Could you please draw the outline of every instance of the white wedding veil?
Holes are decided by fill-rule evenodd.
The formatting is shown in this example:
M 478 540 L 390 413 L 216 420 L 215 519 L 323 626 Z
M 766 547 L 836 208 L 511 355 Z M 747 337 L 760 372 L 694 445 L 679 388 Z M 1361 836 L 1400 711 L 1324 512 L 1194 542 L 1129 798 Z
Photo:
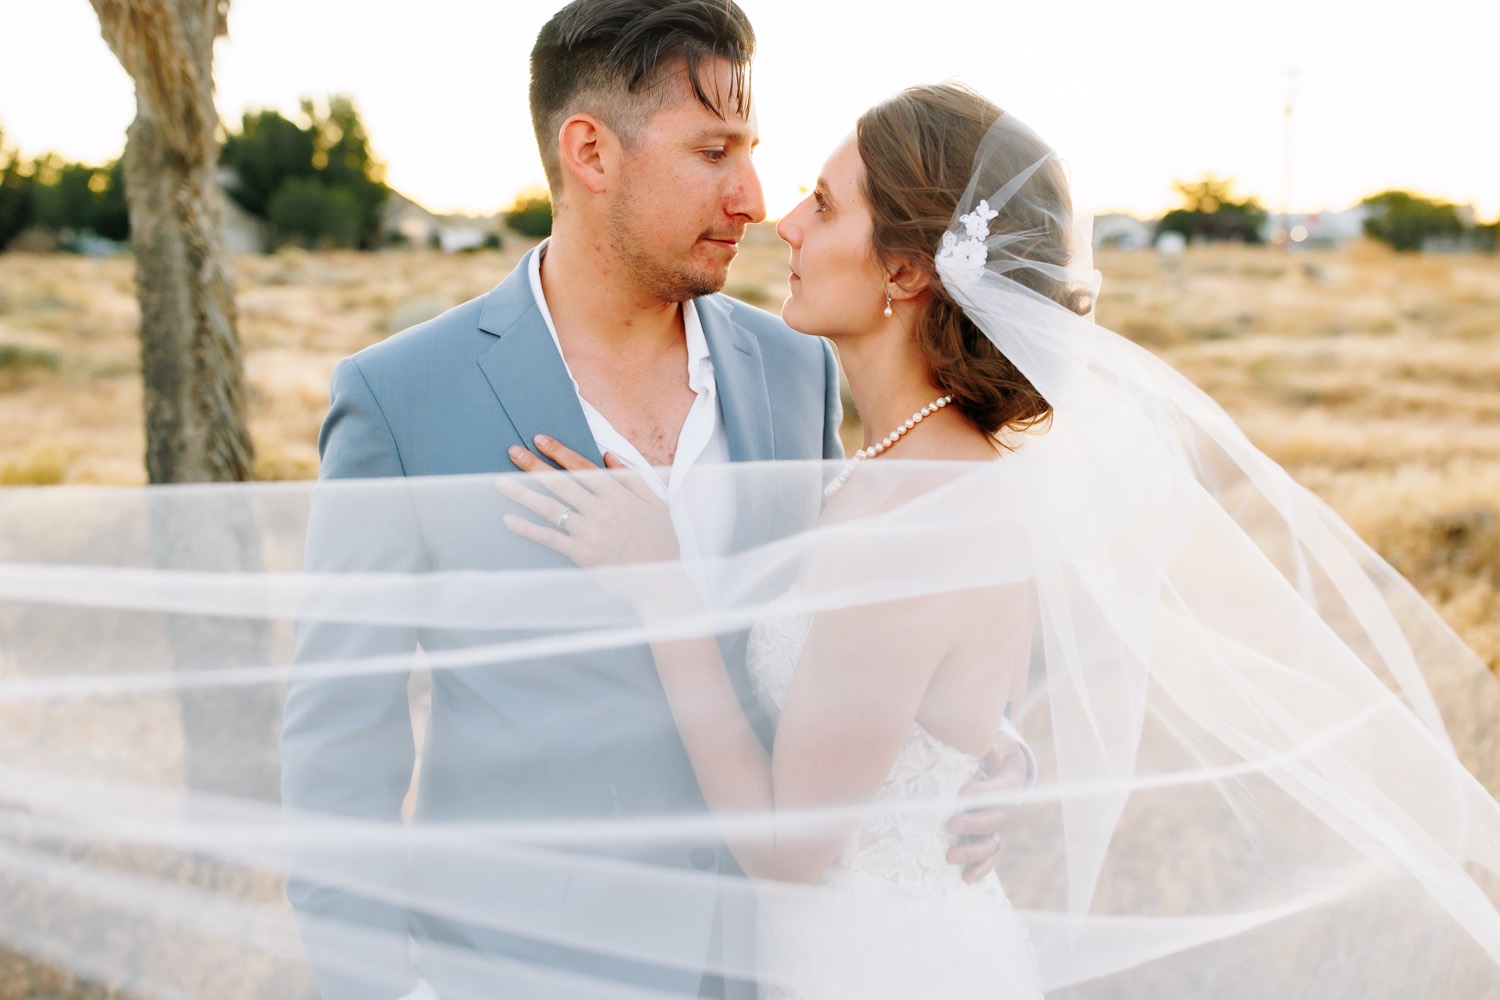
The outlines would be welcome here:
M 751 719 L 774 741 L 770 712 L 746 666 L 765 621 L 953 601 L 954 615 L 924 618 L 936 641 L 984 622 L 1019 638 L 1025 695 L 1011 715 L 1038 758 L 1037 782 L 961 802 L 947 792 L 881 805 L 935 824 L 973 805 L 1013 809 L 997 875 L 1029 935 L 1044 990 L 1064 997 L 1473 997 L 1500 996 L 1500 805 L 1455 757 L 1431 684 L 1494 699 L 1494 677 L 1416 592 L 1326 506 L 1253 446 L 1219 407 L 1159 359 L 1092 321 L 1099 280 L 1057 156 L 1009 114 L 990 129 L 936 258 L 945 292 L 1052 407 L 1048 421 L 1002 436 L 1008 451 L 991 463 L 861 462 L 845 492 L 886 499 L 835 520 L 820 516 L 837 463 L 742 463 L 696 469 L 695 503 L 734 514 L 733 544 L 688 566 L 700 598 L 643 622 L 612 594 L 659 587 L 679 567 L 657 563 L 586 572 L 506 531 L 494 476 L 193 487 L 0 490 L 0 968 L 49 989 L 78 979 L 141 998 L 399 996 L 424 975 L 442 997 L 692 995 L 705 972 L 735 984 L 757 979 L 754 910 L 844 891 L 746 880 L 722 846 L 725 836 L 783 836 L 866 810 L 847 801 L 772 815 L 712 815 L 702 806 L 643 644 L 662 637 L 715 636 Z M 900 919 L 963 924 L 963 914 L 897 888 L 878 902 Z M 1061 257 L 1036 248 L 1071 233 Z

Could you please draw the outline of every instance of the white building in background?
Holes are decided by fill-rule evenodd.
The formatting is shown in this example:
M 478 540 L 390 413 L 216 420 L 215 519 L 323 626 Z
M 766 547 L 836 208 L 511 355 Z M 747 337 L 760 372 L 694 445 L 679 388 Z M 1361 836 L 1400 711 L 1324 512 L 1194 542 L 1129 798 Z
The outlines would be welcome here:
M 490 234 L 500 232 L 500 216 L 438 216 L 393 189 L 382 212 L 382 236 L 387 239 L 393 234 L 401 234 L 412 246 L 438 248 L 445 252 L 456 252 L 483 246 Z M 217 174 L 223 194 L 226 249 L 232 256 L 264 253 L 269 243 L 269 225 L 246 211 L 227 194 L 235 179 L 235 173 L 222 165 Z
M 1132 251 L 1148 248 L 1153 245 L 1156 222 L 1138 219 L 1125 213 L 1107 213 L 1095 217 L 1093 223 L 1092 246 L 1097 249 L 1103 247 Z
M 1278 213 L 1271 214 L 1267 221 L 1264 235 L 1268 243 L 1279 244 L 1282 240 L 1283 226 L 1289 234 L 1292 247 L 1329 249 L 1341 246 L 1349 241 L 1364 236 L 1364 220 L 1369 217 L 1369 209 L 1361 204 L 1344 210 L 1307 213 L 1291 213 L 1284 217 Z
M 396 191 L 391 190 L 383 213 L 382 228 L 386 234 L 397 233 L 413 246 L 422 247 L 433 246 L 445 252 L 455 252 L 480 247 L 492 233 L 498 233 L 501 227 L 500 216 L 438 216 Z
M 438 248 L 447 253 L 452 253 L 482 247 L 489 232 L 477 226 L 441 225 L 437 231 L 438 241 Z
M 1367 206 L 1355 205 L 1344 210 L 1295 213 L 1285 216 L 1270 212 L 1260 233 L 1269 245 L 1280 245 L 1284 240 L 1283 232 L 1289 233 L 1291 249 L 1336 249 L 1350 242 L 1364 237 L 1364 223 L 1371 213 Z M 1181 253 L 1186 244 L 1179 235 L 1169 233 L 1158 239 L 1156 235 L 1157 220 L 1143 220 L 1124 213 L 1108 213 L 1097 216 L 1093 221 L 1092 245 L 1095 249 L 1110 248 L 1132 251 L 1149 248 L 1168 254 Z M 1455 252 L 1473 249 L 1475 242 L 1472 233 L 1460 236 L 1428 239 L 1422 246 L 1423 252 Z M 1472 230 L 1477 220 L 1473 205 L 1457 205 L 1456 209 L 1459 220 L 1467 230 Z
M 268 240 L 268 226 L 241 207 L 228 192 L 238 179 L 233 169 L 221 164 L 217 170 L 216 175 L 222 194 L 225 248 L 230 255 L 250 255 L 264 253 Z

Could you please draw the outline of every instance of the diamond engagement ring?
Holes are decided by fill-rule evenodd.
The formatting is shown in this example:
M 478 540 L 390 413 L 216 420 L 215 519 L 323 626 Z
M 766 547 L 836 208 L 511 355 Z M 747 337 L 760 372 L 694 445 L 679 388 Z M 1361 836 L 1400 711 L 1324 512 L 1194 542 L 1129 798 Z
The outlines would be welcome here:
M 565 530 L 565 525 L 569 518 L 576 512 L 575 508 L 570 505 L 566 505 L 563 510 L 556 519 L 555 524 L 559 530 Z

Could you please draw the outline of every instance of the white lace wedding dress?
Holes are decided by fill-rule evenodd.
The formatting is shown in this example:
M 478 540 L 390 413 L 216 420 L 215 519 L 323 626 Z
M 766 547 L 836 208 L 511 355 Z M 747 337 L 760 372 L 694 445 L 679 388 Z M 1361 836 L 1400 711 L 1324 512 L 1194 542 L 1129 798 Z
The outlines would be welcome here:
M 930 810 L 901 810 L 901 802 L 950 800 L 978 772 L 978 759 L 939 741 L 915 724 L 876 800 L 814 891 L 786 895 L 768 890 L 758 906 L 756 950 L 761 1000 L 860 1000 L 934 998 L 949 1000 L 1031 1000 L 1042 996 L 1034 951 L 998 880 L 993 875 L 973 886 L 963 882 L 959 868 L 944 859 L 951 839 L 942 827 L 947 817 Z M 810 623 L 806 614 L 784 614 L 759 621 L 750 632 L 747 666 L 756 695 L 775 719 L 779 717 Z

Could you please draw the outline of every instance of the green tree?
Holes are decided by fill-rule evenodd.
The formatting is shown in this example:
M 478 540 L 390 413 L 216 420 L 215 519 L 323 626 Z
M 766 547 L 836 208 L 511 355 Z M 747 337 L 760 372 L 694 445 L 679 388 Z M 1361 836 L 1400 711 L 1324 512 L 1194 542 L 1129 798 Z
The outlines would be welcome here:
M 381 216 L 390 191 L 384 181 L 384 167 L 373 156 L 368 134 L 351 99 L 342 95 L 329 98 L 327 113 L 319 119 L 310 113 L 311 102 L 304 102 L 304 113 L 313 119 L 317 128 L 317 141 L 313 160 L 319 177 L 327 186 L 347 192 L 359 209 L 358 246 L 372 248 L 377 245 L 381 234 Z
M 504 214 L 505 223 L 514 231 L 522 235 L 535 238 L 543 238 L 550 235 L 552 227 L 552 204 L 547 189 L 538 187 L 527 190 L 518 195 L 511 207 Z
M 362 208 L 353 193 L 347 188 L 330 186 L 315 178 L 294 178 L 286 180 L 277 190 L 269 204 L 268 218 L 275 230 L 278 242 L 292 242 L 314 249 L 329 247 L 351 248 L 357 246 L 360 239 Z
M 1480 225 L 1476 227 L 1475 240 L 1476 249 L 1482 252 L 1493 254 L 1497 252 L 1497 243 L 1500 243 L 1500 220 L 1486 225 Z
M 94 170 L 82 164 L 65 162 L 57 154 L 48 153 L 33 160 L 33 177 L 36 190 L 35 226 L 49 231 L 80 230 L 86 227 L 89 220 L 89 203 L 93 196 L 89 186 Z
M 1371 210 L 1363 225 L 1366 234 L 1401 252 L 1417 251 L 1430 239 L 1462 236 L 1465 228 L 1452 204 L 1430 199 L 1404 191 L 1388 190 L 1361 200 L 1361 204 Z
M 23 161 L 18 150 L 5 148 L 4 132 L 0 129 L 0 252 L 4 251 L 17 235 L 32 225 L 35 213 L 34 182 L 30 166 Z
M 106 178 L 104 191 L 95 205 L 92 230 L 102 236 L 119 242 L 130 239 L 130 222 L 127 195 L 125 188 L 125 166 L 123 157 L 112 162 L 105 168 Z
M 33 161 L 32 174 L 35 204 L 34 225 L 53 232 L 92 233 L 122 242 L 129 237 L 128 209 L 125 201 L 123 160 L 117 160 L 102 167 L 62 160 L 54 154 L 47 154 Z
M 243 114 L 239 133 L 231 132 L 226 136 L 221 153 L 221 162 L 232 170 L 233 177 L 227 186 L 227 194 L 250 214 L 263 219 L 268 218 L 270 202 L 278 187 L 289 178 L 313 176 L 314 170 L 315 133 L 312 128 L 297 125 L 273 110 Z
M 1241 200 L 1235 199 L 1232 180 L 1218 178 L 1210 174 L 1195 182 L 1175 182 L 1173 187 L 1182 199 L 1183 206 L 1167 213 L 1157 225 L 1157 236 L 1170 231 L 1180 233 L 1189 243 L 1200 240 L 1207 242 L 1238 241 L 1251 244 L 1263 243 L 1262 231 L 1268 217 L 1266 210 L 1252 197 Z
M 351 98 L 334 96 L 323 109 L 310 99 L 301 104 L 301 123 L 291 121 L 273 110 L 244 114 L 239 131 L 226 135 L 222 156 L 235 175 L 229 186 L 230 196 L 250 214 L 273 223 L 275 231 L 319 245 L 330 240 L 335 244 L 372 248 L 382 239 L 381 216 L 390 191 L 384 182 L 384 169 L 372 153 L 369 137 Z M 315 206 L 334 229 L 312 233 L 309 227 L 292 225 L 286 205 Z M 290 184 L 295 190 L 281 198 L 281 222 L 272 218 L 272 205 Z M 354 236 L 348 239 L 345 225 L 347 205 L 354 205 Z M 330 200 L 330 191 L 342 191 L 344 196 Z M 309 183 L 322 187 L 322 192 L 314 191 Z

